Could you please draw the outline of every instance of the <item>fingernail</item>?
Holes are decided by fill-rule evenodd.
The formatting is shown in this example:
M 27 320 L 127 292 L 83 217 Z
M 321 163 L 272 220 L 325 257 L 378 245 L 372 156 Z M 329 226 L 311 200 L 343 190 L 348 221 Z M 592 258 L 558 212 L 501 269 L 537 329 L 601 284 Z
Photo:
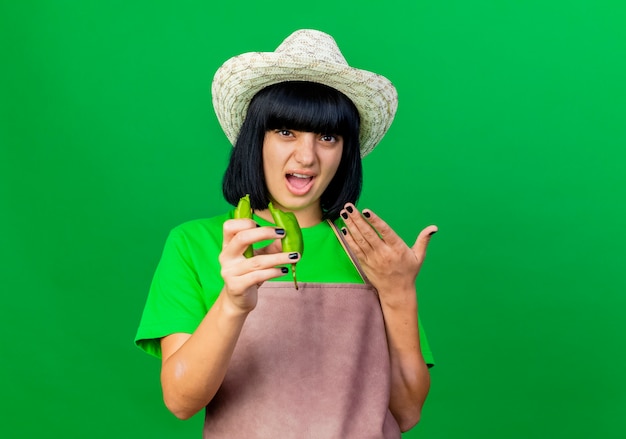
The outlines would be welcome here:
M 347 235 L 347 231 L 346 228 L 342 228 L 341 231 L 344 235 Z
M 298 253 L 291 253 L 288 255 L 289 259 L 295 260 L 293 259 L 298 259 L 299 255 Z
M 367 218 L 370 218 L 371 215 L 369 211 L 365 211 L 364 213 L 363 211 L 363 215 Z
M 288 269 L 287 267 L 281 267 L 281 271 L 283 274 L 287 274 L 289 270 Z
M 353 208 L 351 206 L 347 206 L 346 209 L 349 213 L 352 213 L 353 212 Z
M 275 233 L 280 236 L 285 235 L 285 230 L 282 228 L 275 228 Z
M 346 219 L 348 218 L 348 214 L 346 212 L 342 212 L 341 214 L 342 218 Z

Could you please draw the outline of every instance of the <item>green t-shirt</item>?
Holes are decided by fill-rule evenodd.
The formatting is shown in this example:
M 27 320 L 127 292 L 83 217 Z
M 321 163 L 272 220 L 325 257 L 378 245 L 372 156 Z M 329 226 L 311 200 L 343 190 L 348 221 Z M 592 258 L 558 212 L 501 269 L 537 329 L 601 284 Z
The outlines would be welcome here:
M 193 333 L 217 298 L 223 287 L 223 280 L 220 275 L 221 269 L 218 258 L 222 248 L 223 233 L 222 226 L 227 219 L 233 218 L 233 210 L 225 214 L 211 218 L 191 221 L 174 228 L 167 238 L 161 259 L 156 269 L 135 340 L 136 345 L 149 354 L 161 357 L 160 338 L 175 333 Z M 330 226 L 326 221 L 315 226 L 303 228 L 304 252 L 297 266 L 298 283 L 364 283 L 361 277 Z M 433 365 L 433 357 L 420 321 L 420 339 L 423 356 L 427 364 Z M 273 281 L 294 282 L 291 273 Z M 254 220 L 263 227 L 272 224 L 255 215 Z M 254 247 L 260 247 L 268 243 L 259 243 Z

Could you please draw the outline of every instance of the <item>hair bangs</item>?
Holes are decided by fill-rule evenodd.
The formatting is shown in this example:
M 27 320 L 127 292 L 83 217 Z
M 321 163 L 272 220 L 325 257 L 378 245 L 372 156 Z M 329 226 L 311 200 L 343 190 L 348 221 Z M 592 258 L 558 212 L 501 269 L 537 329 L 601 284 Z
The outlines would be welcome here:
M 274 86 L 267 87 L 263 92 L 265 100 L 264 131 L 283 128 L 322 134 L 331 134 L 344 136 L 351 133 L 353 126 L 359 126 L 359 116 L 356 107 L 345 95 L 330 87 L 317 83 L 293 81 Z

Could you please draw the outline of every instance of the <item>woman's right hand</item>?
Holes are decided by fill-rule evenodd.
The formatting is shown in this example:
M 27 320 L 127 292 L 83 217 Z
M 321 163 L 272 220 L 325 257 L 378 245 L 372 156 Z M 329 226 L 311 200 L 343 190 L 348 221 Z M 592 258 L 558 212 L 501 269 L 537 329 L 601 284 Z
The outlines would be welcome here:
M 221 275 L 224 281 L 224 287 L 222 291 L 228 303 L 232 305 L 236 311 L 247 313 L 255 308 L 257 301 L 257 289 L 267 280 L 283 276 L 287 273 L 285 266 L 298 261 L 300 257 L 299 253 L 295 259 L 290 259 L 289 253 L 283 253 L 280 240 L 285 237 L 285 230 L 269 226 L 260 227 L 251 219 L 232 219 L 225 222 L 223 226 L 223 244 L 219 259 L 221 266 Z M 243 254 L 247 247 L 263 240 L 275 240 L 270 245 L 254 251 L 254 257 L 246 258 Z
M 232 219 L 223 224 L 223 244 L 219 259 L 224 286 L 219 296 L 200 324 L 193 333 L 175 333 L 161 338 L 162 362 L 161 379 L 165 404 L 179 419 L 187 419 L 205 407 L 212 399 L 222 383 L 247 315 L 256 306 L 258 285 L 269 279 L 284 276 L 281 267 L 299 259 L 290 260 L 288 254 L 282 252 L 281 239 L 285 234 L 273 227 L 258 227 L 254 221 L 249 219 Z M 246 258 L 243 254 L 248 246 L 264 240 L 273 240 L 271 244 L 254 252 L 254 257 Z

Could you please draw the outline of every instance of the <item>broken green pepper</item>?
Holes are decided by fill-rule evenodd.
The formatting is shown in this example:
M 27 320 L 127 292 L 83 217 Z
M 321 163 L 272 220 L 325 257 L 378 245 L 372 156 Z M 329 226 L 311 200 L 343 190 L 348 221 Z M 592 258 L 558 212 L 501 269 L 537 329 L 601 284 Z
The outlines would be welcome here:
M 283 228 L 285 231 L 285 236 L 281 241 L 282 247 L 282 251 L 292 253 L 297 252 L 302 256 L 304 248 L 302 232 L 295 215 L 291 212 L 285 212 L 275 208 L 270 201 L 268 208 L 277 227 Z M 295 288 L 298 290 L 298 285 L 296 275 L 296 263 L 291 263 Z
M 234 219 L 247 218 L 252 219 L 252 212 L 249 194 L 246 195 L 239 200 L 238 204 L 235 209 L 234 214 Z M 245 250 L 244 255 L 247 259 L 254 255 L 253 251 L 253 247 L 251 245 Z

